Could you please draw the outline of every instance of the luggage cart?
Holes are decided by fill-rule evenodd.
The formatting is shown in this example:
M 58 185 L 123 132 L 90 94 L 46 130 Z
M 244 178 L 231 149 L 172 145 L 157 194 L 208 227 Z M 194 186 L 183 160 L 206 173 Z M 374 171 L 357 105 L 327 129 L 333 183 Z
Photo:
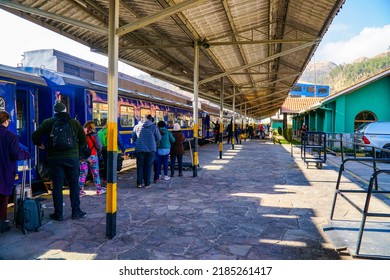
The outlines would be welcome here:
M 327 162 L 326 161 L 326 134 L 323 132 L 303 132 L 301 136 L 301 157 L 304 161 L 309 169 L 309 163 L 314 163 L 318 169 L 322 169 L 323 163 Z

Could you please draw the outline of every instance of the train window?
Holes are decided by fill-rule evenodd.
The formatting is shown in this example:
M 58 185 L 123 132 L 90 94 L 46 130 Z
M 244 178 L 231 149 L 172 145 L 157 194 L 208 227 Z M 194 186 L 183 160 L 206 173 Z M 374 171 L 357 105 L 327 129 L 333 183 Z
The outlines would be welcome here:
M 150 108 L 141 108 L 140 110 L 141 118 L 142 118 L 146 116 L 151 114 L 151 112 Z
M 302 92 L 302 86 L 298 85 L 296 85 L 295 87 L 294 85 L 293 91 L 300 92 Z
M 314 86 L 308 86 L 307 88 L 307 92 L 315 93 L 314 92 Z
M 5 110 L 6 107 L 5 104 L 6 106 L 5 101 L 4 99 L 0 97 L 0 110 L 6 111 Z
M 328 89 L 324 87 L 319 87 L 318 89 L 318 93 L 323 93 L 321 94 L 328 93 Z
M 171 127 L 174 125 L 175 117 L 173 112 L 168 112 L 168 126 Z
M 133 127 L 134 125 L 134 107 L 128 106 L 120 106 L 120 125 L 123 127 Z
M 155 122 L 158 123 L 160 121 L 164 121 L 164 115 L 163 111 L 159 110 L 156 110 L 155 115 Z
M 193 120 L 192 115 L 184 115 L 183 118 L 183 127 L 191 127 L 193 122 Z
M 107 124 L 108 114 L 108 105 L 104 103 L 100 103 L 94 102 L 93 105 L 93 119 L 95 126 L 104 126 Z
M 184 121 L 184 117 L 182 113 L 178 113 L 177 116 L 177 121 L 182 128 L 185 127 Z
M 23 111 L 24 113 L 23 102 L 21 101 L 17 101 L 16 107 L 17 106 L 16 123 L 16 129 L 19 130 L 23 128 L 24 128 L 25 124 L 24 125 Z

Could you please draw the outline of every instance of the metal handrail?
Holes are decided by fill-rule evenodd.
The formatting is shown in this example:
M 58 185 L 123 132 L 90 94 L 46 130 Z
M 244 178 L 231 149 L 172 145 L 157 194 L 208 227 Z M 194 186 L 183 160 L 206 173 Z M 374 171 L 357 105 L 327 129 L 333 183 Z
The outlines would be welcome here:
M 367 217 L 390 217 L 390 212 L 389 214 L 381 213 L 372 213 L 368 212 L 371 196 L 374 193 L 386 194 L 390 194 L 390 191 L 378 190 L 376 185 L 375 191 L 373 189 L 375 181 L 377 185 L 377 176 L 383 173 L 390 174 L 390 169 L 378 169 L 373 172 L 370 178 L 367 190 L 340 190 L 340 186 L 341 178 L 342 174 L 345 169 L 345 164 L 348 162 L 354 162 L 358 161 L 367 162 L 383 162 L 390 163 L 390 158 L 385 159 L 375 158 L 346 158 L 340 166 L 331 210 L 330 218 L 332 221 L 336 205 L 336 201 L 338 196 L 339 195 L 358 211 L 362 214 L 362 217 L 360 225 L 355 254 L 359 255 L 364 230 Z M 363 210 L 354 202 L 343 193 L 366 193 L 366 198 Z

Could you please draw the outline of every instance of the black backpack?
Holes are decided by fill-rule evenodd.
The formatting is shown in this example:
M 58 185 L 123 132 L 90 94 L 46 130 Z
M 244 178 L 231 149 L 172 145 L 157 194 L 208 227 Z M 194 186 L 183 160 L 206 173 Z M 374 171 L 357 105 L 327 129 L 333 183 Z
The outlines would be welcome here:
M 50 133 L 49 142 L 52 149 L 64 151 L 72 149 L 76 147 L 77 142 L 72 124 L 70 118 L 59 118 L 57 116 Z

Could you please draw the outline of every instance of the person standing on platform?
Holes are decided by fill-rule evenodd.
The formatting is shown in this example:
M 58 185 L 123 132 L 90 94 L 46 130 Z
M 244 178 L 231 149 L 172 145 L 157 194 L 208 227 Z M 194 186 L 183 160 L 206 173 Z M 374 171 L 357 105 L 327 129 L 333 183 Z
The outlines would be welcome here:
M 156 177 L 160 177 L 161 172 L 161 166 L 163 166 L 164 173 L 164 177 L 161 176 L 161 178 L 159 179 L 170 180 L 170 178 L 168 175 L 168 161 L 171 148 L 171 143 L 175 143 L 175 138 L 173 137 L 171 132 L 166 128 L 166 124 L 163 120 L 158 122 L 158 126 L 161 136 L 161 138 L 160 143 L 157 150 L 157 167 L 156 171 L 157 171 Z
M 150 182 L 153 164 L 154 159 L 157 148 L 157 144 L 161 139 L 160 133 L 155 124 L 151 122 L 152 116 L 148 115 L 133 128 L 132 140 L 136 143 L 135 151 L 136 155 L 137 175 L 137 187 L 142 189 L 142 184 L 144 183 L 145 188 L 150 187 Z
M 214 125 L 213 133 L 215 138 L 214 143 L 217 144 L 219 143 L 219 141 L 220 127 L 219 120 L 217 120 L 216 123 L 212 122 Z
M 250 123 L 247 129 L 248 136 L 246 136 L 250 138 L 248 139 L 253 139 L 254 133 L 254 129 L 252 125 Z
M 232 132 L 232 120 L 228 125 L 226 130 L 227 132 L 227 144 L 231 143 L 230 142 L 230 139 L 233 137 Z
M 79 160 L 79 148 L 86 144 L 86 136 L 82 126 L 76 119 L 71 119 L 67 111 L 65 104 L 58 100 L 54 106 L 54 116 L 43 121 L 32 135 L 32 142 L 41 149 L 47 149 L 47 157 L 51 171 L 53 186 L 52 195 L 53 197 L 54 211 L 50 216 L 51 219 L 58 221 L 63 221 L 63 188 L 65 179 L 68 182 L 72 212 L 72 219 L 76 219 L 85 218 L 87 214 L 80 209 L 79 184 L 80 163 Z M 72 147 L 57 148 L 56 140 L 52 137 L 54 133 L 52 129 L 59 122 L 70 125 L 71 129 L 71 135 L 65 135 L 59 131 L 55 138 L 65 138 L 72 139 Z M 45 136 L 48 141 L 46 147 L 42 141 Z
M 101 186 L 99 167 L 99 153 L 101 152 L 102 146 L 101 142 L 96 132 L 94 122 L 90 121 L 85 123 L 84 128 L 87 138 L 87 145 L 92 154 L 88 158 L 80 160 L 80 174 L 79 179 L 80 193 L 80 197 L 85 195 L 84 187 L 88 173 L 89 168 L 90 168 L 96 190 L 96 194 L 99 195 L 106 193 L 106 189 Z
M 241 129 L 239 125 L 235 124 L 235 134 L 236 142 L 237 144 L 241 144 Z
M 177 157 L 178 167 L 178 175 L 179 177 L 183 176 L 183 157 L 184 153 L 185 153 L 183 144 L 185 140 L 185 137 L 181 130 L 180 124 L 176 123 L 175 122 L 172 134 L 175 139 L 174 143 L 171 146 L 170 154 L 171 162 L 170 169 L 171 177 L 174 177 L 175 163 Z
M 107 132 L 108 132 L 107 126 L 105 126 L 97 132 L 97 135 L 102 145 L 101 153 L 102 161 L 101 160 L 99 164 L 100 170 L 100 175 L 102 182 L 102 183 L 105 187 L 107 183 L 107 146 L 108 136 Z M 120 134 L 118 134 L 118 139 L 117 143 L 118 147 L 123 155 L 125 154 L 125 148 Z M 118 153 L 118 162 L 119 164 L 119 160 L 122 165 L 122 160 L 121 162 L 119 158 L 120 156 Z
M 308 130 L 308 128 L 306 124 L 304 123 L 303 122 L 301 129 L 301 133 L 309 131 Z
M 265 137 L 265 128 L 263 124 L 261 123 L 259 126 L 259 139 L 264 139 Z
M 16 165 L 16 161 L 30 159 L 30 154 L 19 146 L 19 141 L 17 136 L 7 128 L 11 122 L 9 113 L 5 111 L 0 111 L 0 233 L 11 230 L 7 216 L 7 209 L 9 198 L 13 193 L 15 185 Z

